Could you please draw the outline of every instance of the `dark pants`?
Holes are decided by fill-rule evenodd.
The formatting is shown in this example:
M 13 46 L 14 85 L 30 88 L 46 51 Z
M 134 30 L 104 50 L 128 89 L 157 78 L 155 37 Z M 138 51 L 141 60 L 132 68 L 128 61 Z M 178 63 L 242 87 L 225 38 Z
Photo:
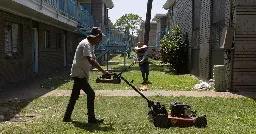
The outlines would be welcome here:
M 145 63 L 144 61 L 141 65 L 140 63 L 139 65 L 142 75 L 143 80 L 148 80 L 149 70 L 149 63 L 147 60 Z
M 87 102 L 88 116 L 89 120 L 91 118 L 95 118 L 94 107 L 95 92 L 94 91 L 91 87 L 86 78 L 74 78 L 73 77 L 74 81 L 73 87 L 69 102 L 67 106 L 66 111 L 64 117 L 65 118 L 70 118 L 75 105 L 77 99 L 79 98 L 81 88 L 87 95 Z

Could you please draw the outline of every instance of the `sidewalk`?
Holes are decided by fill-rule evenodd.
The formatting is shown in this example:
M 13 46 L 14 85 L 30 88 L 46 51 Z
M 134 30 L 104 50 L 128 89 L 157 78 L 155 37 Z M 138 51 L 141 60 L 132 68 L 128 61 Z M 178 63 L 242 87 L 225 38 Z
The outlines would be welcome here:
M 235 93 L 229 92 L 223 92 L 203 91 L 166 91 L 162 90 L 160 91 L 143 91 L 142 93 L 146 96 L 176 96 L 197 97 L 211 97 L 232 98 L 247 98 L 245 97 L 252 98 L 256 98 L 256 92 L 233 92 Z M 3 100 L 16 100 L 29 99 L 33 99 L 41 97 L 63 96 L 70 96 L 71 94 L 71 90 L 51 90 L 40 88 L 34 88 L 32 89 L 27 89 L 17 92 L 11 94 L 11 92 L 6 92 L 9 94 L 1 94 L 0 97 L 0 101 Z M 96 96 L 140 96 L 137 92 L 131 89 L 132 90 L 95 90 Z M 80 95 L 82 96 L 86 95 L 81 89 Z
M 253 98 L 251 97 L 256 97 L 256 92 L 239 92 L 235 93 L 227 92 L 222 92 L 204 91 L 166 91 L 163 90 L 159 91 L 143 91 L 142 93 L 146 96 L 178 96 L 197 97 L 212 97 L 231 98 L 243 98 L 248 97 Z M 96 90 L 96 95 L 103 96 L 140 96 L 136 91 L 132 90 Z M 42 97 L 57 96 L 70 96 L 71 92 L 71 90 L 54 90 L 50 92 L 42 96 Z M 85 93 L 81 90 L 80 94 L 83 95 L 85 95 Z

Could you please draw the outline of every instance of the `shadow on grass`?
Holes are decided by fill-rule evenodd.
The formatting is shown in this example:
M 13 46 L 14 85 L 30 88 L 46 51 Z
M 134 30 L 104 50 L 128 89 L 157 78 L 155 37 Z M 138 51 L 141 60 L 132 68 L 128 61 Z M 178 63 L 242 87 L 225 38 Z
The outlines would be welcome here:
M 33 101 L 34 100 L 24 100 L 20 101 L 16 100 L 14 101 L 8 101 L 2 102 L 1 100 L 0 105 L 0 113 L 3 117 L 3 118 L 0 122 L 9 121 L 15 118 L 16 117 L 18 117 L 18 115 L 17 115 L 21 110 L 22 109 L 28 105 L 29 103 Z
M 72 121 L 73 125 L 76 127 L 86 130 L 90 132 L 94 132 L 95 130 L 100 131 L 106 132 L 113 131 L 114 131 L 114 127 L 113 129 L 112 124 L 91 124 L 86 122 Z M 102 126 L 103 125 L 105 126 Z
M 67 68 L 66 68 L 62 70 L 55 70 L 51 72 L 33 76 L 29 79 L 13 83 L 10 83 L 6 84 L 0 88 L 0 114 L 2 117 L 0 120 L 0 122 L 7 121 L 9 121 L 17 117 L 21 110 L 31 103 L 33 100 L 38 98 L 55 89 L 47 89 L 41 88 L 40 84 L 44 81 L 46 81 L 50 78 L 52 78 L 62 76 L 67 73 L 69 69 Z
M 243 96 L 247 98 L 249 98 L 255 101 L 256 101 L 256 92 L 254 91 L 255 92 L 241 91 L 230 91 L 230 93 Z

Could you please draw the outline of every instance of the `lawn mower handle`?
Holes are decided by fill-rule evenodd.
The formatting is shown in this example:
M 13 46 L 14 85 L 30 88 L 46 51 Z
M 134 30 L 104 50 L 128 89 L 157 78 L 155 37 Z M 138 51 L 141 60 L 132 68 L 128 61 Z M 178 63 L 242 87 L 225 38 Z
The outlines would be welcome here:
M 114 74 L 116 73 L 112 74 L 108 74 L 111 75 L 117 75 L 117 77 L 118 77 L 125 81 L 125 83 L 126 83 L 130 86 L 139 94 L 148 102 L 148 107 L 150 108 L 153 104 L 154 106 L 154 102 L 150 100 L 144 95 L 139 91 L 137 91 L 139 90 L 130 83 L 132 82 L 130 82 L 123 77 L 122 78 L 122 73 L 126 71 L 127 69 L 131 68 L 134 64 L 139 63 L 137 61 L 133 61 L 132 64 L 128 65 L 130 66 L 122 70 L 119 74 Z
M 139 94 L 148 102 L 148 107 L 151 107 L 154 103 L 154 102 L 150 100 L 144 95 L 139 91 L 137 91 L 139 90 L 130 83 L 132 82 L 130 82 L 123 77 L 121 75 L 120 78 L 124 81 L 130 86 Z

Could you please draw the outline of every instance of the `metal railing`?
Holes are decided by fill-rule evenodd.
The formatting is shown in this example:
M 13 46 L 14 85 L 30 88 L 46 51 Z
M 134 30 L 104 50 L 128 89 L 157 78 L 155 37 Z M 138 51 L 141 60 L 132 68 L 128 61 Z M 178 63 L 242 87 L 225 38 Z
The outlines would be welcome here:
M 92 28 L 94 26 L 100 27 L 101 28 L 103 33 L 106 35 L 103 39 L 102 43 L 98 45 L 100 46 L 99 47 L 109 46 L 113 45 L 118 46 L 122 46 L 127 45 L 127 37 L 125 33 L 122 30 L 118 29 L 109 29 L 102 23 L 98 21 L 85 9 L 75 0 L 41 0 L 41 5 L 42 7 L 42 2 L 45 2 L 56 10 L 61 14 L 73 20 L 78 22 L 80 26 L 86 27 L 88 29 Z
M 89 28 L 93 27 L 94 21 L 93 22 L 93 17 L 90 15 L 88 11 L 83 8 L 80 4 L 78 4 L 76 0 L 42 0 L 46 3 L 51 6 L 61 14 L 64 14 L 62 15 L 66 16 L 75 21 L 77 21 L 83 25 L 89 27 Z

